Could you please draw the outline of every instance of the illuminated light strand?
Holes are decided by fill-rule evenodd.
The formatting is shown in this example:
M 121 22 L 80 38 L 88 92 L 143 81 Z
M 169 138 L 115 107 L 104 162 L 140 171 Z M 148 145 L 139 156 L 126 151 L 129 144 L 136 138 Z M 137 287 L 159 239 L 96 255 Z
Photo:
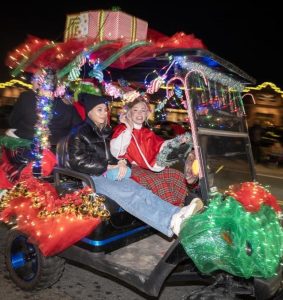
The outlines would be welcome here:
M 32 88 L 32 85 L 16 79 L 13 79 L 4 83 L 0 83 L 0 88 L 4 88 L 13 86 L 17 84 L 19 84 L 30 89 Z
M 43 156 L 43 150 L 50 148 L 50 144 L 49 139 L 50 131 L 48 125 L 52 117 L 52 109 L 54 94 L 56 83 L 55 75 L 54 71 L 50 69 L 42 70 L 42 74 L 38 75 L 37 79 L 40 86 L 38 94 L 38 98 L 36 110 L 37 110 L 37 121 L 35 125 L 36 130 L 35 131 L 33 142 L 33 147 L 32 154 L 34 158 L 33 165 L 33 174 L 36 178 L 42 176 L 41 163 Z
M 255 87 L 246 87 L 243 91 L 248 93 L 249 92 L 253 90 L 258 91 L 263 89 L 267 87 L 268 86 L 269 86 L 276 92 L 282 95 L 280 96 L 283 97 L 283 92 L 278 86 L 271 82 L 265 82 Z

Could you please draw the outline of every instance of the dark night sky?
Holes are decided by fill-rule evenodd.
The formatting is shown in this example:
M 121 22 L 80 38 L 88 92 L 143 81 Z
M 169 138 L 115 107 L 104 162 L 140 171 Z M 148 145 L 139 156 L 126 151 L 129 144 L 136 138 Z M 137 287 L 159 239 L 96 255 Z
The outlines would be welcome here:
M 130 1 L 68 0 L 57 0 L 39 1 L 10 1 L 10 10 L 1 8 L 0 17 L 1 28 L 0 33 L 0 82 L 9 78 L 8 70 L 4 65 L 4 60 L 7 53 L 23 42 L 28 34 L 61 42 L 63 38 L 66 14 L 90 10 L 103 9 L 110 9 L 114 6 L 119 6 L 122 11 L 148 21 L 150 27 L 168 35 L 183 31 L 188 34 L 192 33 L 203 41 L 209 50 L 236 65 L 255 78 L 259 84 L 265 81 L 272 81 L 283 89 L 283 78 L 281 72 L 283 65 L 282 24 L 283 20 L 282 13 L 275 0 L 265 2 L 261 7 L 258 1 L 239 0 L 235 1 L 186 1 L 186 8 L 182 6 L 181 1 L 172 1 L 170 5 L 160 1 L 149 0 Z M 160 8 L 152 8 L 153 3 Z M 174 7 L 174 3 L 180 4 Z

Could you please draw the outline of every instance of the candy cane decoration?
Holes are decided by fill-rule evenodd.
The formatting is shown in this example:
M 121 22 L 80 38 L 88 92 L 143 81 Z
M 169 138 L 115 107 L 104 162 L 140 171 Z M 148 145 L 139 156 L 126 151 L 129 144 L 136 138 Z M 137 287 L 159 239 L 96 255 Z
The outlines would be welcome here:
M 70 71 L 68 75 L 68 80 L 70 81 L 74 81 L 78 79 L 80 75 L 80 71 L 82 66 L 86 63 L 87 60 L 85 56 L 83 55 L 81 55 L 77 57 L 74 62 L 73 67 Z
M 166 78 L 167 78 L 167 74 L 175 62 L 175 60 L 173 60 L 167 69 L 165 73 L 161 76 L 159 76 L 150 82 L 149 86 L 148 86 L 146 91 L 148 94 L 152 94 L 156 93 L 165 82 Z
M 73 67 L 68 75 L 68 80 L 70 81 L 74 81 L 78 79 L 80 75 L 80 68 L 78 67 L 74 67 L 74 69 Z
M 159 76 L 153 80 L 151 82 L 148 87 L 146 91 L 147 93 L 152 94 L 156 93 L 164 83 L 164 82 L 166 78 L 166 76 L 162 75 L 164 76 Z
M 193 73 L 200 73 L 200 74 L 203 78 L 204 81 L 206 85 L 206 87 L 208 82 L 205 76 L 202 71 L 196 70 L 190 70 L 186 75 L 184 81 L 182 78 L 181 81 L 182 81 L 185 88 L 185 94 L 187 101 L 188 111 L 188 115 L 190 119 L 190 123 L 192 132 L 192 136 L 194 143 L 194 145 L 198 145 L 199 148 L 197 136 L 197 133 L 196 135 L 197 130 L 196 123 L 195 125 L 194 119 L 192 105 L 190 96 L 189 91 L 190 90 L 187 85 L 187 83 L 189 76 Z M 199 178 L 203 178 L 203 169 L 201 168 L 199 168 Z M 196 158 L 200 163 L 199 151 L 195 151 Z
M 167 81 L 166 88 L 166 96 L 168 99 L 172 97 L 174 94 L 174 92 L 173 87 L 171 90 L 170 86 L 170 84 L 171 86 L 174 81 L 180 81 L 182 84 L 183 86 L 183 82 L 182 82 L 179 77 L 171 77 L 173 78 L 169 78 L 171 79 Z
M 103 82 L 104 77 L 103 72 L 99 69 L 94 68 L 91 72 L 91 74 L 89 74 L 90 76 L 96 78 L 100 83 Z

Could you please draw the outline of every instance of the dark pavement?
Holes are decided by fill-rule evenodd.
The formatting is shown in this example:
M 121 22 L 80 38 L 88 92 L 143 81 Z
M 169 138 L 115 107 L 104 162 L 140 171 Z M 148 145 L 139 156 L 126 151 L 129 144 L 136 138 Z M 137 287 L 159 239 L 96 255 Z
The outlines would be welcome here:
M 283 205 L 283 167 L 278 167 L 277 165 L 273 164 L 256 164 L 255 167 L 256 167 L 257 179 L 259 183 L 263 185 L 277 198 L 279 202 Z

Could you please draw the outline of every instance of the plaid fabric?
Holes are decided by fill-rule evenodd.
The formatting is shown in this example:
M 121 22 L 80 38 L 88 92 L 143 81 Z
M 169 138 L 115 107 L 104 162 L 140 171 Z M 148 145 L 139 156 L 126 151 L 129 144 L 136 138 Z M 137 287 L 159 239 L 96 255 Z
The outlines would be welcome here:
M 171 168 L 166 168 L 161 172 L 157 173 L 132 165 L 132 174 L 131 178 L 157 195 L 162 199 L 174 205 L 178 206 L 183 205 L 186 196 L 188 192 L 184 175 L 179 171 L 175 169 Z

